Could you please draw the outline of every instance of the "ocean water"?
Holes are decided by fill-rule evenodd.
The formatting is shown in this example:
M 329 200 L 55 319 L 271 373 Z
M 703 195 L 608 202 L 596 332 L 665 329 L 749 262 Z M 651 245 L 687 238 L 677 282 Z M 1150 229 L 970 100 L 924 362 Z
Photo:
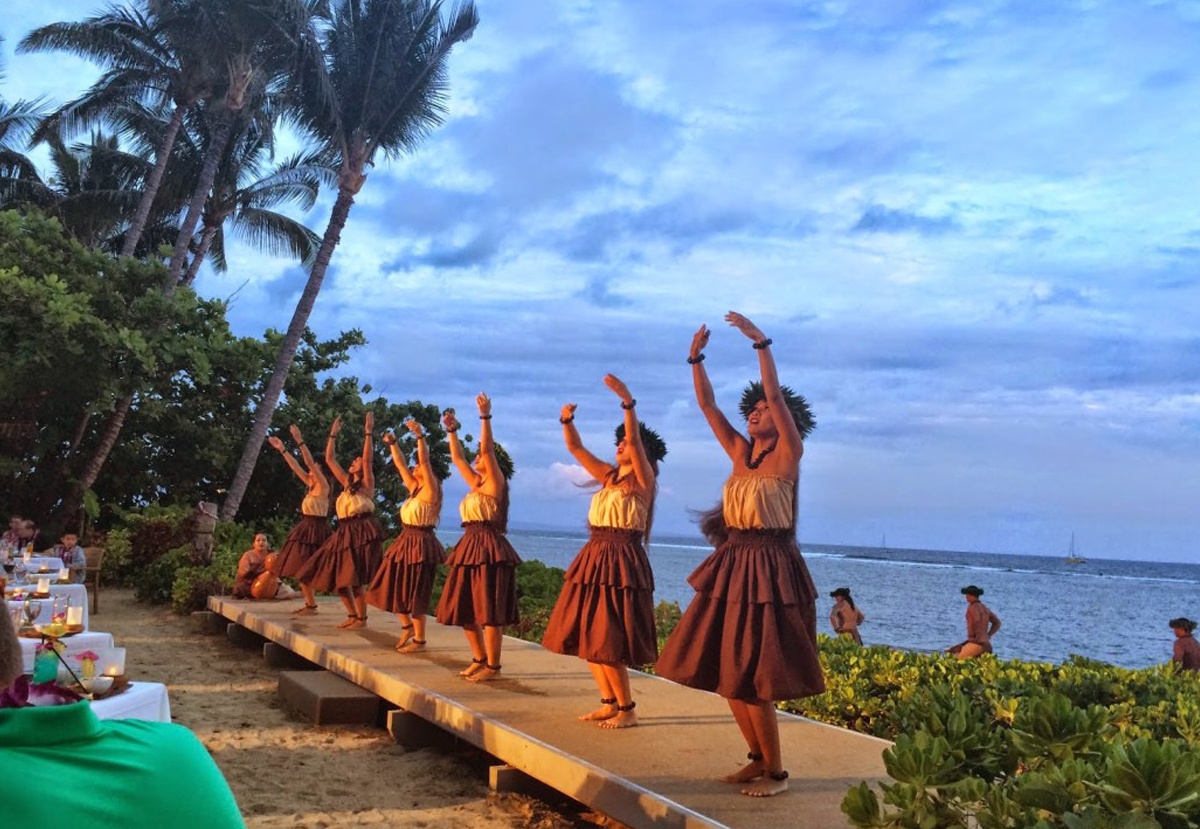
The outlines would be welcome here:
M 985 589 L 983 600 L 1002 620 L 1002 628 L 992 641 L 997 657 L 1056 662 L 1077 654 L 1134 669 L 1169 660 L 1174 637 L 1167 620 L 1179 616 L 1200 617 L 1200 565 L 1091 559 L 1081 564 L 1068 564 L 1063 558 L 962 552 L 873 548 L 802 543 L 801 549 L 818 590 L 818 631 L 832 633 L 827 617 L 834 601 L 827 594 L 837 586 L 848 586 L 867 620 L 859 629 L 865 643 L 921 650 L 939 650 L 965 639 L 965 598 L 959 593 L 961 587 L 973 583 Z M 685 578 L 712 550 L 700 539 L 655 535 L 649 549 L 658 600 L 675 600 L 685 607 L 694 593 Z M 586 532 L 512 530 L 508 536 L 522 557 L 565 569 L 585 540 Z M 438 537 L 450 544 L 459 533 L 440 529 Z

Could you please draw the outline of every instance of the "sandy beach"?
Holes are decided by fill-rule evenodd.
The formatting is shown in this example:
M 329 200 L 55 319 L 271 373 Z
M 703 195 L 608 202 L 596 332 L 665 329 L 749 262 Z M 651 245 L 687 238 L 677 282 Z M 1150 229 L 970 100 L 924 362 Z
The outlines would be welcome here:
M 569 800 L 548 805 L 530 797 L 489 792 L 485 756 L 471 749 L 450 754 L 433 749 L 408 751 L 392 742 L 385 730 L 356 726 L 315 726 L 286 711 L 277 697 L 277 670 L 267 667 L 258 652 L 236 647 L 223 636 L 203 635 L 191 618 L 180 618 L 166 609 L 136 603 L 130 591 L 105 589 L 101 596 L 101 612 L 91 619 L 92 629 L 111 632 L 126 651 L 130 676 L 168 684 L 174 721 L 192 729 L 211 752 L 234 791 L 249 827 L 292 827 L 296 828 L 410 826 L 426 829 L 491 829 L 620 826 L 595 813 L 574 810 Z

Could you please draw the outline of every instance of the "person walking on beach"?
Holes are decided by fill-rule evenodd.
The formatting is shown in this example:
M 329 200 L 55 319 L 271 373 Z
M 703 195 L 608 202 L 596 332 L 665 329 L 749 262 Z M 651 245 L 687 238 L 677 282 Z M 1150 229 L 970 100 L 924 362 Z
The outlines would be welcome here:
M 732 473 L 724 485 L 721 504 L 705 514 L 700 527 L 717 549 L 688 577 L 696 593 L 663 650 L 655 669 L 660 676 L 725 697 L 747 745 L 749 764 L 722 780 L 742 786 L 741 793 L 762 798 L 786 791 L 788 774 L 783 767 L 775 701 L 813 696 L 826 690 L 816 642 L 816 590 L 796 541 L 797 488 L 804 438 L 815 425 L 805 400 L 780 384 L 768 337 L 746 317 L 731 311 L 724 319 L 751 341 L 758 357 L 761 378 L 743 392 L 740 409 L 747 422 L 745 437 L 735 428 L 717 406 L 703 362 L 710 332 L 703 324 L 693 337 L 688 361 L 699 406 L 719 443 L 732 462 Z
M 856 606 L 848 587 L 839 587 L 828 594 L 836 600 L 829 617 L 831 625 L 837 636 L 852 639 L 857 645 L 862 645 L 862 640 L 858 630 L 858 625 L 865 621 L 865 616 Z
M 975 658 L 985 653 L 992 653 L 991 637 L 1000 630 L 1001 621 L 980 599 L 984 592 L 982 588 L 969 584 L 960 591 L 966 598 L 968 604 L 966 613 L 967 639 L 963 642 L 948 648 L 947 652 L 954 654 L 960 660 Z
M 638 725 L 627 668 L 653 662 L 658 654 L 653 602 L 654 579 L 645 548 L 651 530 L 658 464 L 668 452 L 661 438 L 637 419 L 634 411 L 636 402 L 622 381 L 610 373 L 603 382 L 620 398 L 625 417 L 616 432 L 616 464 L 605 463 L 585 448 L 574 424 L 576 404 L 564 405 L 559 415 L 567 450 L 601 486 L 591 500 L 588 517 L 589 539 L 566 570 L 563 589 L 553 609 L 542 642 L 546 649 L 586 659 L 600 693 L 601 707 L 581 716 L 581 720 L 597 722 L 602 728 L 624 728 Z
M 521 560 L 506 536 L 509 499 L 508 479 L 512 473 L 511 461 L 505 469 L 498 456 L 492 428 L 492 404 L 487 395 L 480 392 L 476 399 L 481 424 L 478 450 L 473 464 L 467 460 L 457 434 L 460 427 L 452 408 L 443 412 L 443 424 L 448 435 L 452 461 L 470 488 L 459 507 L 464 533 L 447 558 L 448 573 L 437 611 L 437 621 L 443 625 L 462 626 L 472 655 L 471 664 L 458 674 L 473 682 L 489 681 L 500 677 L 503 627 L 519 621 L 515 570 Z
M 326 464 L 343 489 L 336 499 L 335 509 L 338 520 L 336 529 L 300 570 L 298 580 L 309 582 L 314 590 L 337 592 L 347 610 L 347 619 L 336 626 L 343 629 L 358 629 L 366 626 L 367 608 L 364 590 L 378 568 L 382 557 L 382 532 L 374 513 L 373 441 L 373 413 L 367 412 L 364 419 L 364 436 L 361 454 L 355 457 L 347 471 L 341 467 L 336 458 L 336 440 L 342 426 L 341 417 L 335 418 L 328 437 L 325 456 Z
M 1176 665 L 1178 670 L 1200 671 L 1200 645 L 1192 635 L 1198 623 L 1185 617 L 1181 617 L 1170 620 L 1169 625 L 1173 630 L 1176 637 L 1173 648 L 1172 662 Z
M 394 649 L 405 654 L 424 650 L 426 643 L 426 622 L 438 566 L 444 558 L 444 549 L 434 532 L 439 521 L 442 504 L 441 482 L 432 463 L 426 437 L 420 424 L 410 417 L 404 425 L 416 439 L 415 465 L 411 468 L 394 434 L 386 432 L 381 439 L 389 448 L 392 460 L 409 494 L 400 510 L 401 532 L 388 548 L 367 592 L 368 603 L 385 611 L 396 614 L 401 622 L 402 634 Z
M 310 558 L 331 535 L 328 515 L 330 488 L 328 480 L 311 454 L 297 425 L 292 424 L 289 431 L 298 448 L 304 462 L 303 466 L 287 451 L 282 441 L 276 436 L 268 437 L 268 443 L 278 451 L 293 472 L 306 486 L 306 492 L 300 508 L 301 518 L 289 533 L 275 558 L 273 572 L 281 578 L 297 578 Z M 293 612 L 293 617 L 315 614 L 318 610 L 312 586 L 306 581 L 297 579 L 305 604 Z

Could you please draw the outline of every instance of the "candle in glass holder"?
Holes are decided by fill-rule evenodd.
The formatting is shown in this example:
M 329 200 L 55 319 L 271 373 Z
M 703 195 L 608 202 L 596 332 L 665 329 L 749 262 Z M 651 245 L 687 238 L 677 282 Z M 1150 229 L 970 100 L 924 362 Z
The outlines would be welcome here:
M 125 665 L 126 649 L 115 647 L 106 650 L 102 653 L 100 663 L 101 671 L 104 675 L 113 676 L 120 676 L 125 674 Z
M 73 605 L 67 608 L 66 624 L 70 626 L 82 626 L 83 606 Z
M 45 594 L 50 592 L 50 581 L 49 577 L 39 577 L 37 583 L 37 592 L 40 594 Z
M 65 582 L 69 581 L 70 576 L 70 572 L 68 568 L 64 567 L 58 572 L 58 578 L 60 582 Z

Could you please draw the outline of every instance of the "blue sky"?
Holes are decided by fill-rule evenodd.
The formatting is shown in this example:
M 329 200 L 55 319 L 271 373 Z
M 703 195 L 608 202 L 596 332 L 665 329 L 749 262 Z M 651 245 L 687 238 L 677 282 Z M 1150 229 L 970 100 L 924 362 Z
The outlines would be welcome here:
M 582 526 L 587 498 L 556 423 L 561 403 L 576 402 L 584 441 L 605 455 L 620 409 L 600 380 L 610 370 L 629 382 L 642 417 L 669 441 L 656 518 L 658 532 L 693 533 L 687 510 L 714 503 L 729 467 L 695 406 L 685 359 L 692 332 L 703 322 L 715 329 L 706 365 L 728 413 L 756 368 L 750 344 L 720 320 L 727 309 L 743 311 L 774 339 L 782 380 L 808 397 L 818 420 L 802 465 L 801 541 L 919 547 L 1062 555 L 1073 531 L 1082 556 L 1192 561 L 1200 531 L 1195 495 L 1200 489 L 1200 197 L 1200 109 L 1200 6 L 1168 2 L 881 2 L 481 0 L 478 33 L 452 56 L 448 122 L 415 154 L 375 168 L 352 212 L 310 324 L 322 337 L 360 326 L 370 339 L 350 370 L 394 402 L 413 398 L 470 412 L 479 389 L 495 398 L 496 432 L 519 466 L 512 494 L 514 525 Z M 235 247 L 228 275 L 202 274 L 197 290 L 231 300 L 231 320 L 243 335 L 286 326 L 305 275 L 295 265 Z M 18 0 L 5 8 L 6 97 L 72 98 L 91 78 L 89 66 L 59 55 L 12 55 L 18 38 L 37 24 L 89 15 L 95 2 Z M 320 233 L 328 217 L 329 196 L 305 218 Z M 458 484 L 448 488 L 445 523 L 453 522 Z

